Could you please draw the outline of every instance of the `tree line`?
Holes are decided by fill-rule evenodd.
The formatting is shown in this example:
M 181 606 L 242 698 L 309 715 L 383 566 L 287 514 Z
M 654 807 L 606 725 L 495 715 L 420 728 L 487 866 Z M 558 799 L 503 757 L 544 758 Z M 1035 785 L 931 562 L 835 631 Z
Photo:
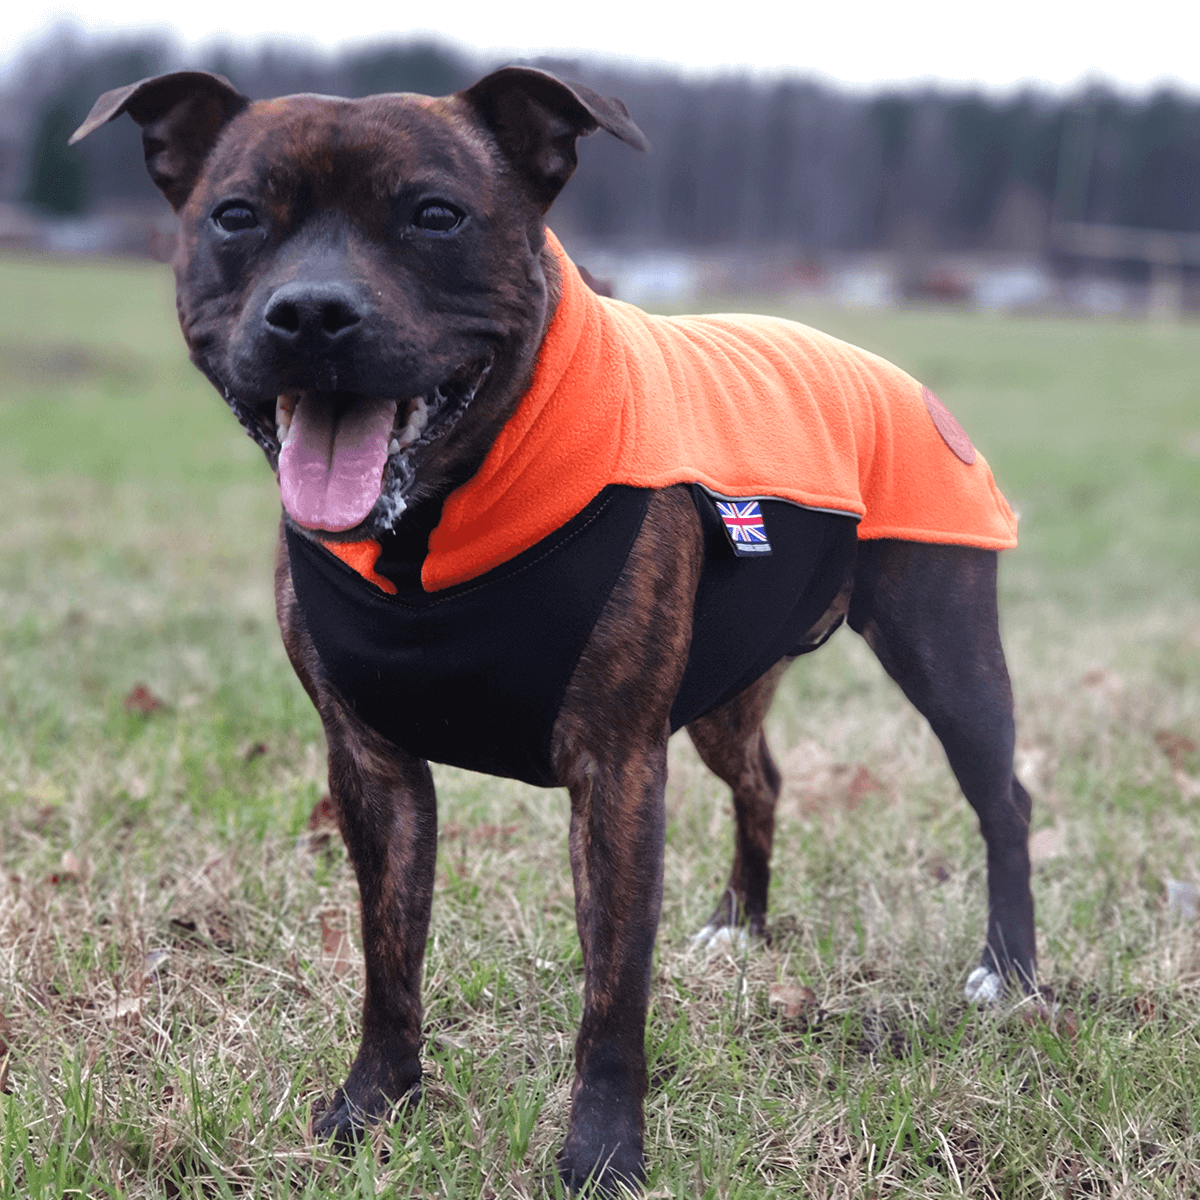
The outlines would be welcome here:
M 1028 90 L 1007 97 L 935 86 L 857 94 L 800 78 L 767 81 L 736 75 L 707 79 L 600 63 L 535 60 L 535 64 L 624 100 L 654 148 L 643 156 L 601 134 L 580 146 L 580 170 L 556 207 L 556 224 L 579 236 L 688 247 L 785 245 L 802 254 L 896 246 L 915 236 L 946 249 L 987 246 L 1007 199 L 1018 193 L 1045 214 L 1076 220 L 1180 231 L 1200 231 L 1200 98 L 1166 89 L 1138 99 L 1098 86 L 1064 96 Z M 99 43 L 60 34 L 35 49 L 10 71 L 2 94 L 4 141 L 0 190 L 52 213 L 80 213 L 104 204 L 144 200 L 154 194 L 141 166 L 139 139 L 131 135 L 96 138 L 69 150 L 64 141 L 102 91 L 140 78 L 184 66 L 216 70 L 254 98 L 305 90 L 354 97 L 384 90 L 442 94 L 459 89 L 495 65 L 429 41 L 385 43 L 329 55 L 294 47 L 213 47 L 187 61 L 169 41 L 147 37 Z

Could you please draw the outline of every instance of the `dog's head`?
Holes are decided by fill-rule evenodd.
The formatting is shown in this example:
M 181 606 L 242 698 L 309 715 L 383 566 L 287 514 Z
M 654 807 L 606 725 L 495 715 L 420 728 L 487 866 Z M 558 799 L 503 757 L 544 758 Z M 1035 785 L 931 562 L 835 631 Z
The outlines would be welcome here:
M 148 79 L 101 96 L 72 142 L 127 111 L 141 127 L 148 171 L 180 217 L 180 242 L 175 264 L 179 319 L 193 360 L 217 387 L 277 471 L 285 509 L 298 527 L 359 538 L 384 531 L 421 498 L 440 496 L 474 473 L 526 386 L 548 318 L 548 283 L 544 268 L 544 214 L 576 168 L 575 139 L 601 127 L 640 149 L 647 143 L 621 103 L 534 69 L 510 67 L 494 72 L 461 93 L 438 99 L 410 94 L 378 95 L 354 101 L 308 94 L 252 103 L 221 76 L 189 71 Z

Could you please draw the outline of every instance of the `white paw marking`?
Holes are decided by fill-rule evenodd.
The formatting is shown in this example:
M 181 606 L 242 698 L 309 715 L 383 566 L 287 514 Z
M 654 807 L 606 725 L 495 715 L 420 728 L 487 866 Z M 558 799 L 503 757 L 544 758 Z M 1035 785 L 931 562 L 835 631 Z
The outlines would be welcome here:
M 1003 990 L 1003 980 L 998 974 L 983 966 L 979 966 L 972 971 L 968 977 L 964 990 L 965 997 L 969 1002 L 981 1005 L 989 1005 L 997 1000 Z
M 702 949 L 708 954 L 724 953 L 741 954 L 746 950 L 748 938 L 745 928 L 708 924 L 696 933 L 691 940 L 693 948 Z

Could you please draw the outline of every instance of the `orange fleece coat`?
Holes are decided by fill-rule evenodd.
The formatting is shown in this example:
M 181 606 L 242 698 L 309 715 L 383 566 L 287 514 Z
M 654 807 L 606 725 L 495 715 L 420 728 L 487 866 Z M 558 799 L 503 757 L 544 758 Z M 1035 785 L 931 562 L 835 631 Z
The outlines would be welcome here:
M 693 482 L 728 497 L 775 497 L 859 517 L 858 537 L 963 544 L 998 550 L 1016 545 L 1016 520 L 984 460 L 933 394 L 886 360 L 794 322 L 758 316 L 659 317 L 591 292 L 553 235 L 547 234 L 562 273 L 562 296 L 537 359 L 533 382 L 474 477 L 450 495 L 430 539 L 421 579 L 427 592 L 470 580 L 537 543 L 576 514 L 609 483 L 654 488 Z

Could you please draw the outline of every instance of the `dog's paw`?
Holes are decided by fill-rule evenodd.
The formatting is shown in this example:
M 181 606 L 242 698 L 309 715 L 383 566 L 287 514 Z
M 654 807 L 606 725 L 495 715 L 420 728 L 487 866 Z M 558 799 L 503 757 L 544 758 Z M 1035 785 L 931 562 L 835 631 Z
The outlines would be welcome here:
M 312 1134 L 315 1141 L 333 1141 L 338 1147 L 349 1148 L 363 1140 L 368 1125 L 415 1106 L 420 1102 L 422 1092 L 419 1082 L 397 1101 L 392 1101 L 377 1092 L 369 1106 L 356 1103 L 348 1097 L 345 1088 L 339 1088 L 328 1107 L 318 1116 L 313 1115 Z
M 590 1197 L 608 1197 L 639 1192 L 645 1180 L 644 1159 L 641 1136 L 616 1137 L 610 1130 L 605 1138 L 578 1137 L 573 1128 L 557 1158 L 559 1176 L 568 1194 L 574 1195 L 582 1191 Z
M 995 1003 L 1003 992 L 1004 982 L 1001 976 L 987 967 L 981 965 L 973 970 L 968 977 L 964 989 L 965 998 L 971 1003 L 983 1006 Z
M 748 946 L 748 931 L 743 927 L 708 923 L 691 938 L 692 947 L 708 954 L 727 953 L 733 955 L 742 955 Z
M 314 1115 L 312 1126 L 313 1139 L 320 1141 L 332 1141 L 341 1147 L 351 1147 L 364 1138 L 367 1120 L 367 1115 L 362 1109 L 348 1100 L 343 1089 L 339 1088 L 327 1108 L 318 1116 Z
M 597 1164 L 596 1169 L 589 1171 L 578 1171 L 564 1162 L 560 1156 L 558 1163 L 559 1177 L 568 1195 L 575 1196 L 582 1192 L 593 1200 L 619 1196 L 635 1196 L 643 1190 L 644 1173 L 639 1159 L 636 1166 L 623 1170 L 610 1157 Z

